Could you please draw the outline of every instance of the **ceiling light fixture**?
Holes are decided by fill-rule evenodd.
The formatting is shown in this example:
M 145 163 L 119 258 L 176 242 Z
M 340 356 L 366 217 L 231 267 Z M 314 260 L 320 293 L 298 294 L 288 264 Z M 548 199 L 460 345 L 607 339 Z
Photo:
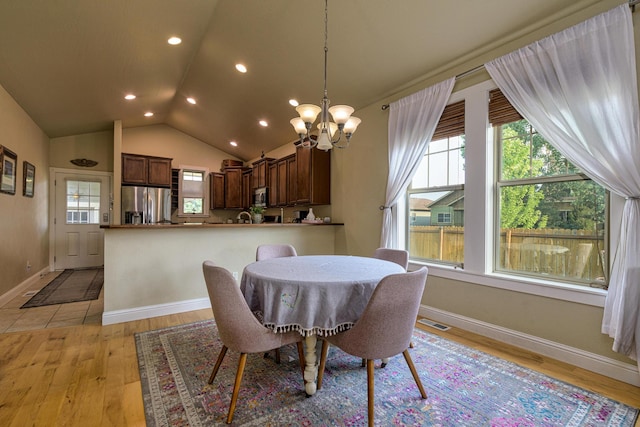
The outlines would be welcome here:
M 177 45 L 181 43 L 182 42 L 181 38 L 177 37 L 173 36 L 175 37 L 171 37 L 168 39 L 168 43 L 172 45 Z
M 259 123 L 259 125 L 263 127 L 267 127 L 268 126 L 268 122 L 265 120 L 260 120 Z
M 193 105 L 197 104 L 195 99 L 191 97 L 187 97 L 186 100 L 189 103 Z
M 145 115 L 143 116 L 147 117 L 151 117 L 155 114 L 152 112 L 147 112 L 143 114 Z
M 300 116 L 291 120 L 290 122 L 299 136 L 303 146 L 308 147 L 316 147 L 326 151 L 334 147 L 339 148 L 346 148 L 349 144 L 352 135 L 361 121 L 359 118 L 350 116 L 355 109 L 347 105 L 337 105 L 329 108 L 330 102 L 327 96 L 327 65 L 328 47 L 327 43 L 328 37 L 328 0 L 325 0 L 325 20 L 324 49 L 324 94 L 320 107 L 312 104 L 302 104 L 296 107 L 296 110 Z M 319 113 L 321 114 L 318 126 L 319 134 L 315 141 L 310 138 L 310 131 Z M 329 112 L 333 118 L 334 122 L 330 122 Z M 333 137 L 336 132 L 338 133 L 337 137 L 334 141 Z M 344 134 L 346 140 L 341 140 Z
M 128 94 L 123 97 L 127 100 L 132 100 L 136 99 L 136 95 L 132 94 Z
M 238 144 L 234 141 L 230 141 L 229 144 L 234 147 L 237 147 Z
M 294 107 L 296 107 L 300 104 L 299 103 L 296 99 L 290 99 L 289 102 L 290 105 Z
M 235 65 L 236 70 L 242 73 L 246 73 L 247 71 L 247 69 L 245 65 L 239 63 Z

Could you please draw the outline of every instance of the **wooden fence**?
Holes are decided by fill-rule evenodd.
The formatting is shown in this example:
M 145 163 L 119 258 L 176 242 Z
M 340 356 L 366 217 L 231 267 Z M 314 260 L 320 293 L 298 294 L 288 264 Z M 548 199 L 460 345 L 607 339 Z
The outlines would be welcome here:
M 574 280 L 590 281 L 603 279 L 602 258 L 604 246 L 603 236 L 594 235 L 593 231 L 581 230 L 547 229 L 502 229 L 500 237 L 497 269 L 518 272 L 528 272 Z M 464 243 L 464 227 L 418 226 L 410 226 L 409 249 L 412 257 L 417 258 L 438 260 L 458 264 L 463 263 Z

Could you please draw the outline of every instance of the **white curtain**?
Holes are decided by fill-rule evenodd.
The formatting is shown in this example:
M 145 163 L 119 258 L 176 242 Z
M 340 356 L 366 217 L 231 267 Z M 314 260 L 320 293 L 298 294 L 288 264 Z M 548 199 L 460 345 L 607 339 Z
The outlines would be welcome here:
M 628 5 L 624 4 L 603 14 L 486 64 L 486 68 L 495 82 L 515 108 L 532 123 L 535 128 L 569 160 L 596 182 L 613 192 L 626 198 L 618 247 L 614 256 L 601 331 L 614 339 L 613 350 L 637 360 L 640 349 L 640 121 L 632 19 Z
M 392 208 L 404 193 L 417 168 L 425 152 L 455 84 L 455 77 L 435 85 L 390 104 L 390 111 L 388 131 L 389 172 L 387 183 L 385 203 L 382 207 L 384 211 L 380 247 L 394 247 Z

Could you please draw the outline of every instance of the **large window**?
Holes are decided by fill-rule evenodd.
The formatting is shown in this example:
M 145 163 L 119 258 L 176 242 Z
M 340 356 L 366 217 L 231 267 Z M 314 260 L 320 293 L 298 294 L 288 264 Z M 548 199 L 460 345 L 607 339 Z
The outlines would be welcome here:
M 408 194 L 409 229 L 407 238 L 410 255 L 412 259 L 459 265 L 464 262 L 464 189 L 465 175 L 464 166 L 465 162 L 464 153 L 464 100 L 446 107 L 426 152 L 412 181 Z
M 604 265 L 605 261 L 606 191 L 585 176 L 541 136 L 531 124 L 517 113 L 498 89 L 490 93 L 489 119 L 494 128 L 498 156 L 496 180 L 497 219 L 495 269 L 499 271 L 605 287 L 606 282 Z
M 179 211 L 179 216 L 208 216 L 207 190 L 206 179 L 208 174 L 207 170 L 195 168 L 184 168 L 180 170 Z
M 621 216 L 622 202 L 595 183 L 564 157 L 524 118 L 509 103 L 499 90 L 491 90 L 491 81 L 459 91 L 455 96 L 466 101 L 447 106 L 438 127 L 455 122 L 449 114 L 454 106 L 458 106 L 458 124 L 463 127 L 447 134 L 435 134 L 407 192 L 406 237 L 405 246 L 410 252 L 411 261 L 441 265 L 432 273 L 460 280 L 471 274 L 482 283 L 558 297 L 580 300 L 587 295 L 599 295 L 590 290 L 585 293 L 573 293 L 588 288 L 606 288 L 609 268 L 609 207 L 616 223 Z M 459 268 L 449 270 L 446 265 Z

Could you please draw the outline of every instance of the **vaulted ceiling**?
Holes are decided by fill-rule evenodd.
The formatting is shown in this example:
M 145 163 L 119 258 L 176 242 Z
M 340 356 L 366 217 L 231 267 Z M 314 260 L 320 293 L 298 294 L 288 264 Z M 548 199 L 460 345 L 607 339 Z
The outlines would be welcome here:
M 163 123 L 246 161 L 297 138 L 289 122 L 297 113 L 287 102 L 292 97 L 303 103 L 320 103 L 323 87 L 324 0 L 4 0 L 0 2 L 0 83 L 50 138 L 113 129 L 113 122 L 121 119 L 124 128 Z M 548 20 L 550 16 L 568 15 L 599 0 L 329 0 L 328 93 L 333 104 L 349 104 L 358 109 L 392 96 L 400 87 L 432 71 L 451 67 Z M 170 36 L 179 36 L 183 42 L 175 47 L 166 43 Z M 236 63 L 244 63 L 249 71 L 243 75 L 234 69 Z M 123 99 L 129 92 L 138 96 L 133 102 Z M 267 120 L 269 127 L 258 126 L 258 120 Z M 187 97 L 196 99 L 195 106 L 185 101 Z M 151 118 L 143 115 L 148 111 L 155 113 Z M 234 148 L 228 144 L 233 140 L 239 145 Z

